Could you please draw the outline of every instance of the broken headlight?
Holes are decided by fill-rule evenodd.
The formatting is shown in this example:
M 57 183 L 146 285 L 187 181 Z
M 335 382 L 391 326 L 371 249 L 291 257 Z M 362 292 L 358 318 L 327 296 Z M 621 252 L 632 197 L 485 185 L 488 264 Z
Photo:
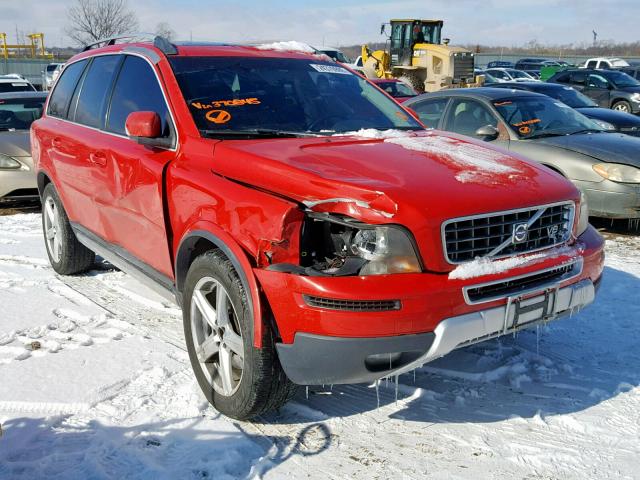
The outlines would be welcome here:
M 374 275 L 422 272 L 422 267 L 410 233 L 401 226 L 377 226 L 364 224 L 345 218 L 326 215 L 313 215 L 308 219 L 303 236 L 301 255 L 301 264 L 321 274 L 334 275 Z

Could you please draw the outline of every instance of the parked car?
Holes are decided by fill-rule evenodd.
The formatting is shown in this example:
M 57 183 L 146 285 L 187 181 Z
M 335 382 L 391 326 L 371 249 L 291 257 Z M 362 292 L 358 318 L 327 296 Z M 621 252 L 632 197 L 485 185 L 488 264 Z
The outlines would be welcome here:
M 548 60 L 543 58 L 525 58 L 517 61 L 514 68 L 518 70 L 524 71 L 536 77 L 539 77 L 542 67 L 547 65 Z
M 419 96 L 407 102 L 407 106 L 416 111 L 423 122 L 431 127 L 485 140 L 508 150 L 544 164 L 574 182 L 587 196 L 591 216 L 610 218 L 640 218 L 640 155 L 640 138 L 616 133 L 607 133 L 594 122 L 575 110 L 545 95 L 524 91 L 485 87 L 481 88 L 449 90 Z
M 492 61 L 488 63 L 486 67 L 487 69 L 496 68 L 514 68 L 514 63 L 509 61 Z
M 33 121 L 41 116 L 46 98 L 46 94 L 33 92 L 18 92 L 14 93 L 0 93 L 0 203 L 39 200 L 35 174 L 32 162 L 29 135 L 29 129 Z
M 350 64 L 351 60 L 346 56 L 345 56 L 343 52 L 337 48 L 329 47 L 323 47 L 315 49 L 320 53 L 324 54 L 328 56 L 335 61 L 341 63 Z
M 46 65 L 43 71 L 43 90 L 48 91 L 52 86 L 55 81 L 59 75 L 61 71 L 64 66 L 64 63 L 53 63 Z
M 491 87 L 532 91 L 552 97 L 577 110 L 584 115 L 593 120 L 606 130 L 611 130 L 635 136 L 640 136 L 640 117 L 624 112 L 599 107 L 593 100 L 571 87 L 553 83 L 537 82 L 514 82 L 510 83 L 501 83 L 492 85 Z
M 159 37 L 152 43 L 117 44 L 82 52 L 69 61 L 51 93 L 44 116 L 32 126 L 33 151 L 43 205 L 43 230 L 50 263 L 58 274 L 74 274 L 90 267 L 96 253 L 181 304 L 189 358 L 204 395 L 220 412 L 235 418 L 249 418 L 284 404 L 294 391 L 294 385 L 370 382 L 414 368 L 462 346 L 566 315 L 593 301 L 603 267 L 603 240 L 589 224 L 580 194 L 570 182 L 536 163 L 514 158 L 481 142 L 426 130 L 409 112 L 360 76 L 335 63 L 311 54 L 226 45 L 175 45 Z M 493 259 L 515 258 L 513 267 Z
M 596 58 L 592 58 L 587 60 L 581 68 L 594 69 L 609 69 L 625 67 L 630 67 L 629 63 L 625 60 L 619 58 L 609 57 L 600 57 Z
M 371 79 L 370 81 L 390 95 L 397 101 L 401 103 L 418 95 L 418 93 L 409 85 L 398 79 Z
M 571 69 L 559 72 L 552 76 L 548 81 L 552 83 L 558 83 L 571 86 L 594 100 L 599 106 L 629 113 L 640 113 L 640 82 L 621 71 L 609 70 Z
M 36 88 L 27 80 L 22 76 L 18 74 L 10 74 L 6 75 L 0 75 L 0 93 L 16 92 L 29 91 L 36 91 Z
M 505 68 L 491 68 L 484 71 L 490 75 L 499 82 L 518 82 L 523 81 L 527 82 L 536 81 L 536 78 L 524 71 L 520 70 Z

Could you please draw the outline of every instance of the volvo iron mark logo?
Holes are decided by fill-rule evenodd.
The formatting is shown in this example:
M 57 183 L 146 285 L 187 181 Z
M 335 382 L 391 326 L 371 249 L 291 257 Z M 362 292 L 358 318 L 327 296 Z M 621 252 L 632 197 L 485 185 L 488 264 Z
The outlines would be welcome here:
M 518 244 L 522 243 L 526 241 L 528 237 L 528 223 L 519 223 L 514 225 L 512 233 L 512 244 Z

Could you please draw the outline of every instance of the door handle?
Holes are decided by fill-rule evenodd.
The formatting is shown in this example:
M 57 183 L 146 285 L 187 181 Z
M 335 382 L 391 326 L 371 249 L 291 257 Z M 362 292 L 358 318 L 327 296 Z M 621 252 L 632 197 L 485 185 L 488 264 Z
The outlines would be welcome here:
M 106 155 L 102 152 L 93 152 L 89 154 L 89 161 L 92 163 L 102 167 L 106 165 L 107 161 L 106 159 Z
M 58 137 L 54 137 L 52 140 L 52 147 L 56 149 L 61 149 L 63 145 L 63 144 L 62 140 Z

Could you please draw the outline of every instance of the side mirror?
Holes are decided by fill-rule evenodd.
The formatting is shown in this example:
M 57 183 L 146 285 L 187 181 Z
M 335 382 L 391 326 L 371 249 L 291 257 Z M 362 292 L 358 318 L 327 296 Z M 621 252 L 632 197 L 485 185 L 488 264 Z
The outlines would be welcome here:
M 138 111 L 130 113 L 127 117 L 125 124 L 125 128 L 127 135 L 136 141 L 137 143 L 153 147 L 170 148 L 172 145 L 172 139 L 161 137 L 162 133 L 162 123 L 160 117 L 156 112 L 148 111 Z
M 497 128 L 491 125 L 487 125 L 477 129 L 475 132 L 475 136 L 480 137 L 487 141 L 495 140 L 499 136 L 499 132 Z
M 130 113 L 127 117 L 125 125 L 125 129 L 129 137 L 150 138 L 156 138 L 161 136 L 161 121 L 157 113 L 149 111 L 139 111 Z

